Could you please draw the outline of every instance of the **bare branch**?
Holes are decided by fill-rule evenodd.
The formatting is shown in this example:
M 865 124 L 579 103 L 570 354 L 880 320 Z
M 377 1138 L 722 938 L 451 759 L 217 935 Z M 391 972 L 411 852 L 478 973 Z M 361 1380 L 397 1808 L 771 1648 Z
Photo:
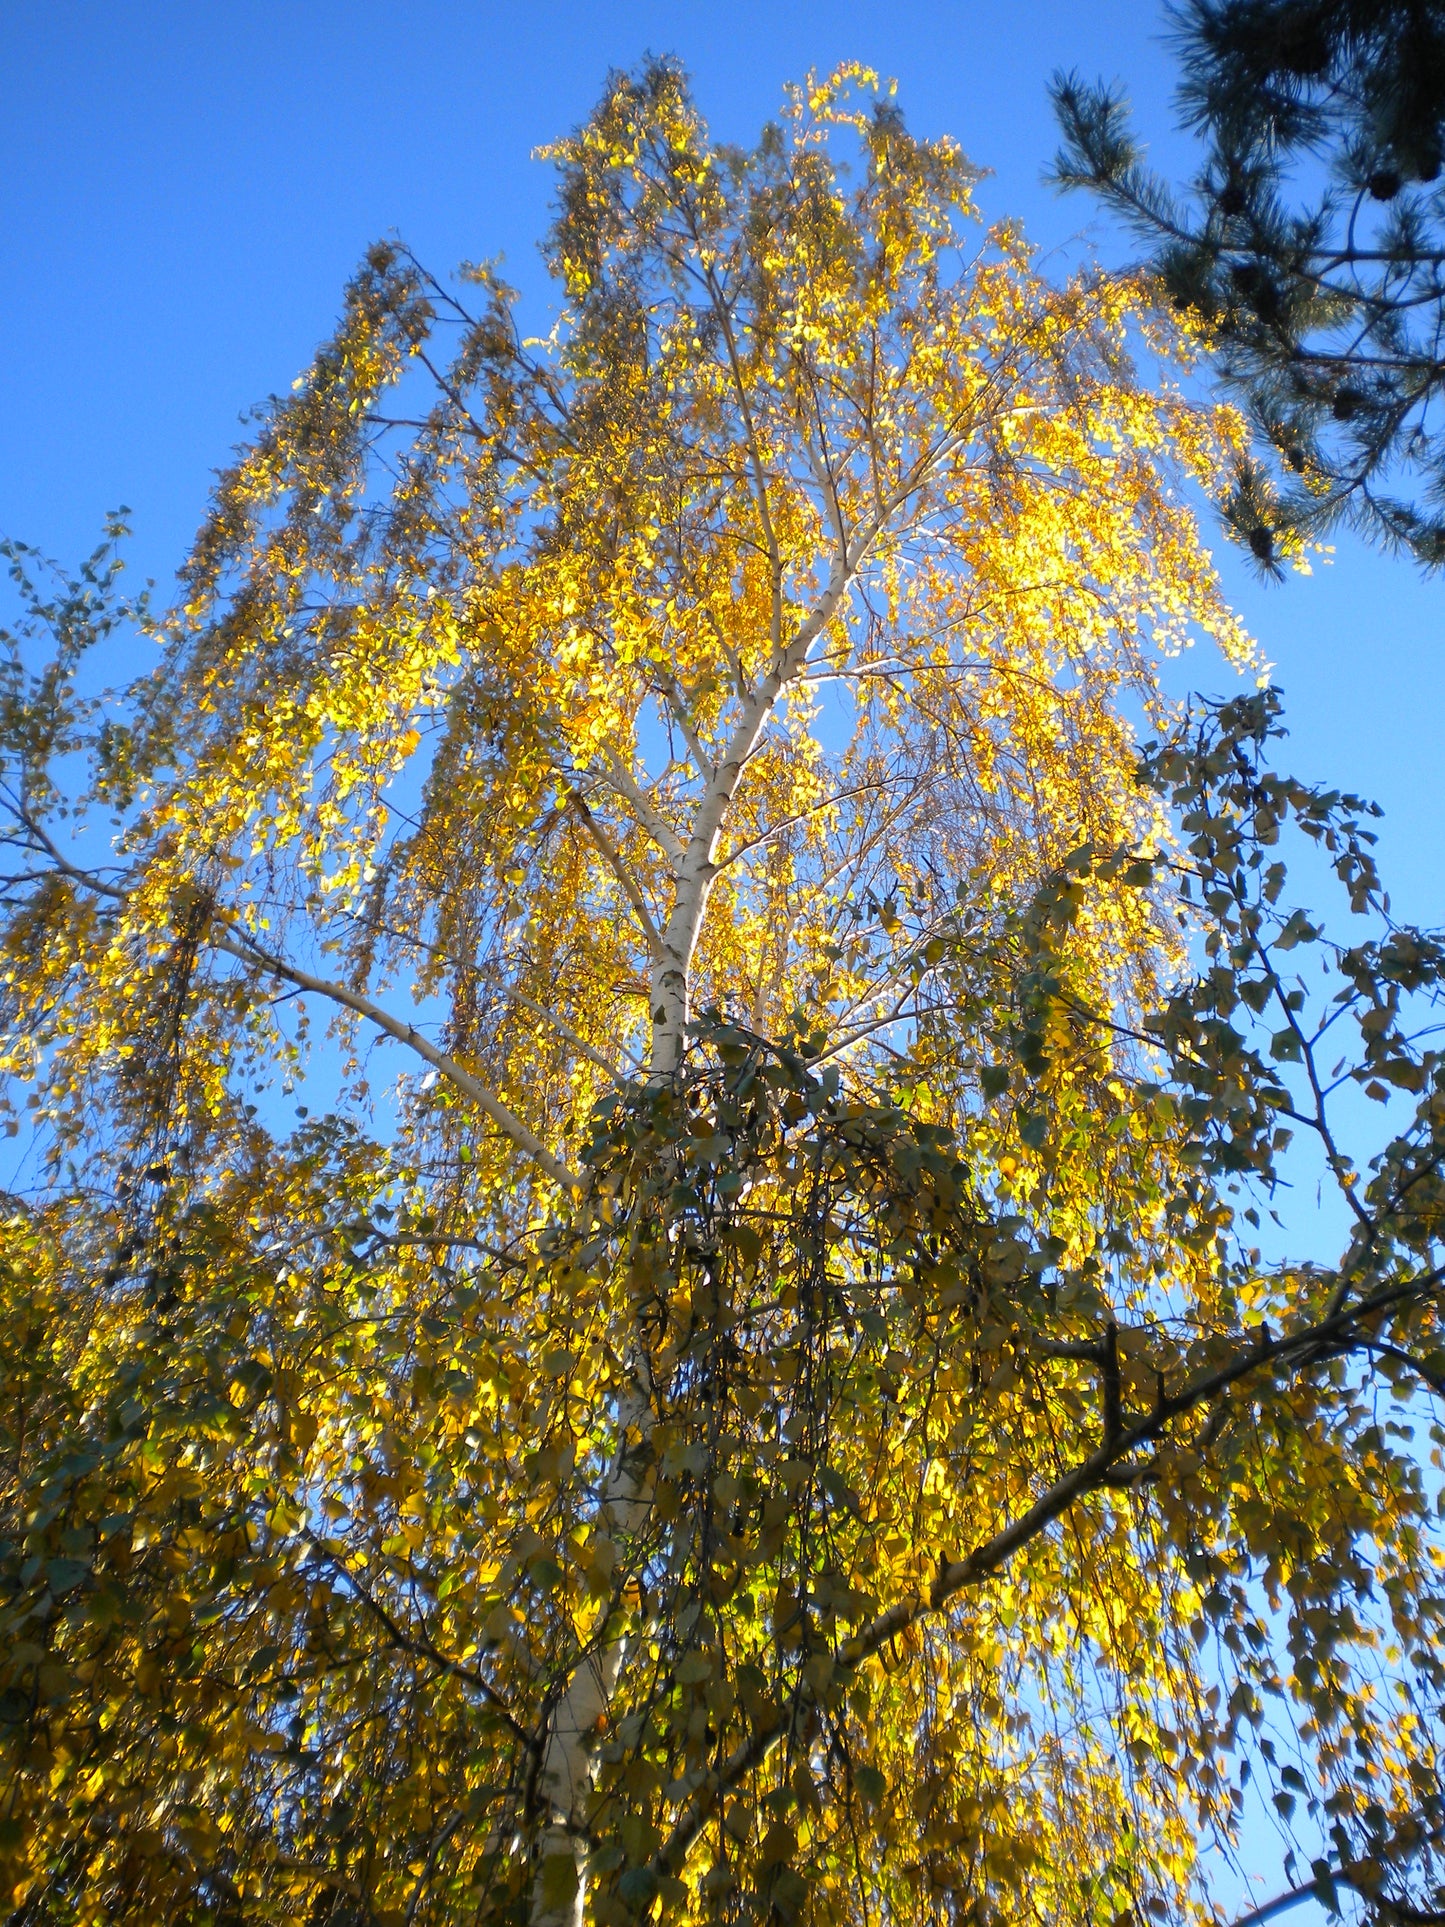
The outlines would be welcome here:
M 716 773 L 713 762 L 702 745 L 677 684 L 669 677 L 660 685 L 669 710 L 681 729 L 699 774 L 707 781 L 712 781 Z

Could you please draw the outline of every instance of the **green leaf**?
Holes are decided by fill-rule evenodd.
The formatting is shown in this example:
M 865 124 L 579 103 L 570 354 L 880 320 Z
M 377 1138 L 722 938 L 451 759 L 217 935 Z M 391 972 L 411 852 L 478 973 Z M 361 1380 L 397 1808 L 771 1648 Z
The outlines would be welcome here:
M 652 1901 L 658 1890 L 657 1879 L 651 1867 L 633 1867 L 621 1876 L 617 1884 L 617 1891 L 621 1898 L 634 1908 L 640 1910 Z
M 1030 1149 L 1038 1150 L 1043 1148 L 1048 1138 L 1049 1122 L 1047 1117 L 1043 1112 L 1021 1115 L 1018 1124 L 1018 1135 L 1021 1142 Z
M 57 1595 L 67 1592 L 81 1583 L 90 1571 L 89 1563 L 73 1558 L 61 1557 L 50 1560 L 45 1567 L 46 1580 L 51 1592 Z
M 795 1828 L 785 1821 L 776 1821 L 768 1829 L 763 1838 L 760 1849 L 760 1864 L 765 1867 L 783 1864 L 791 1859 L 797 1849 L 797 1836 Z

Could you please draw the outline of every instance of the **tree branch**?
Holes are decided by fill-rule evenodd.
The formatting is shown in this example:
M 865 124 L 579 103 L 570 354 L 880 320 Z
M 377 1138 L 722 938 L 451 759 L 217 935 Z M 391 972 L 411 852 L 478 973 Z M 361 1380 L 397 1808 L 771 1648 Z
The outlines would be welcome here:
M 218 910 L 213 913 L 225 928 L 211 936 L 211 943 L 251 967 L 261 969 L 309 993 L 323 996 L 363 1017 L 412 1050 L 471 1101 L 522 1151 L 532 1158 L 554 1182 L 573 1192 L 583 1189 L 583 1179 L 556 1157 L 497 1094 L 410 1024 L 392 1014 L 365 995 L 333 981 L 317 977 L 264 948 L 241 927 Z
M 677 834 L 661 815 L 627 768 L 615 755 L 610 761 L 607 779 L 635 810 L 644 826 L 672 862 L 680 861 L 684 853 L 684 846 Z
M 508 1001 L 536 1016 L 546 1023 L 620 1087 L 625 1083 L 625 1079 L 603 1053 L 585 1039 L 572 1027 L 549 1008 L 513 989 L 507 993 Z
M 569 800 L 624 892 L 642 928 L 649 952 L 655 960 L 660 953 L 661 938 L 636 879 L 602 824 L 595 818 L 581 792 L 574 789 Z
M 531 1736 L 511 1712 L 495 1687 L 482 1675 L 443 1654 L 425 1637 L 418 1639 L 407 1634 L 365 1584 L 335 1552 L 309 1528 L 305 1528 L 302 1535 L 319 1558 L 331 1566 L 377 1620 L 397 1647 L 412 1657 L 426 1659 L 451 1676 L 479 1691 L 516 1739 L 529 1749 L 534 1744 Z
M 1162 1437 L 1173 1421 L 1198 1409 L 1253 1375 L 1288 1360 L 1305 1367 L 1314 1359 L 1375 1342 L 1364 1326 L 1368 1320 L 1415 1295 L 1438 1287 L 1445 1275 L 1444 1265 L 1416 1279 L 1381 1291 L 1303 1331 L 1261 1341 L 1171 1398 L 1161 1398 L 1147 1419 L 1122 1429 L 1052 1486 L 1023 1514 L 961 1560 L 943 1562 L 931 1591 L 900 1600 L 839 1648 L 837 1670 L 850 1672 L 915 1623 L 938 1612 L 960 1592 L 995 1575 L 1011 1557 L 1084 1496 L 1109 1484 L 1117 1466 L 1139 1448 Z M 665 1875 L 679 1865 L 721 1798 L 797 1728 L 816 1702 L 816 1693 L 805 1677 L 799 1681 L 792 1716 L 768 1731 L 756 1730 L 736 1747 L 686 1814 L 681 1816 L 653 1860 L 654 1871 Z

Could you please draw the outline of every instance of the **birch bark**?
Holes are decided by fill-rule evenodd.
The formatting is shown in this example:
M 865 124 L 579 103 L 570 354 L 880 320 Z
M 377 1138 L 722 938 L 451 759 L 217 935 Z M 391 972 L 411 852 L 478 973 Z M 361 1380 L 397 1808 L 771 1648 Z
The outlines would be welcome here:
M 841 608 L 868 543 L 866 539 L 838 551 L 821 596 L 743 705 L 721 759 L 704 771 L 704 786 L 672 865 L 673 905 L 662 928 L 652 975 L 650 1077 L 667 1080 L 681 1067 L 686 1046 L 691 966 L 717 865 L 716 855 L 741 778 L 786 690 L 803 673 L 814 645 Z M 550 1712 L 541 1740 L 537 1790 L 543 1818 L 538 1832 L 530 1927 L 584 1927 L 586 1895 L 586 1813 L 597 1737 L 626 1657 L 626 1637 L 605 1625 L 596 1646 L 572 1672 Z M 653 1410 L 644 1357 L 637 1355 L 634 1393 L 619 1420 L 619 1449 L 601 1501 L 613 1531 L 625 1536 L 645 1522 Z

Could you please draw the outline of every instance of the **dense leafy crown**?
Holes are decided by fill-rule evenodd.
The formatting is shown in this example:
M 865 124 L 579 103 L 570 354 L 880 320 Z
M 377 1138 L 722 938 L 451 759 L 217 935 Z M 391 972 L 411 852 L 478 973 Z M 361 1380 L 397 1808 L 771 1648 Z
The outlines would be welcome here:
M 1440 1553 L 1435 1481 L 1412 1434 L 1445 1381 L 1440 1325 L 1445 1087 L 1411 1022 L 1445 970 L 1440 944 L 1387 918 L 1361 803 L 1272 773 L 1270 695 L 1181 718 L 1157 694 L 1156 655 L 1203 633 L 1248 663 L 1178 488 L 1227 483 L 1236 430 L 1137 380 L 1125 344 L 1166 346 L 1128 284 L 1043 282 L 1017 234 L 969 224 L 969 171 L 950 144 L 917 142 L 861 72 L 800 92 L 751 154 L 711 145 L 674 68 L 613 79 L 594 118 L 558 149 L 560 315 L 544 340 L 523 339 L 508 291 L 478 270 L 475 314 L 393 247 L 370 257 L 334 339 L 222 480 L 153 675 L 97 706 L 85 662 L 119 618 L 111 550 L 71 582 L 11 548 L 24 616 L 7 636 L 4 1047 L 37 1178 L 8 1202 L 0 1343 L 3 1880 L 19 1922 L 965 1922 L 1199 1919 L 1210 1904 L 1199 1838 L 1231 1851 L 1251 1771 L 1299 1842 L 1290 1878 L 1412 1906 L 1439 1880 Z M 1351 1227 L 1338 1264 L 1267 1263 L 1249 1243 L 1291 1129 L 1314 1135 Z M 331 1114 L 281 1134 L 277 1087 L 301 1074 L 305 1010 L 337 1020 L 341 1090 Z M 1290 904 L 1280 850 L 1292 835 L 1321 847 L 1364 923 L 1346 945 Z M 1340 1146 L 1338 1090 L 1394 1099 L 1399 1133 L 1367 1171 Z M 399 1083 L 371 1099 L 376 1043 L 406 1052 Z M 1158 734 L 1141 767 L 1129 716 Z
M 1174 13 L 1183 70 L 1180 105 L 1207 142 L 1206 160 L 1188 195 L 1178 199 L 1145 167 L 1119 92 L 1069 76 L 1055 80 L 1054 97 L 1065 138 L 1055 175 L 1066 186 L 1092 188 L 1150 244 L 1150 262 L 1174 303 L 1200 318 L 1212 339 L 1227 390 L 1244 404 L 1273 457 L 1270 470 L 1244 466 L 1228 512 L 1235 531 L 1267 568 L 1343 518 L 1373 539 L 1404 548 L 1429 569 L 1445 562 L 1445 442 L 1434 416 L 1445 375 L 1445 199 L 1439 184 L 1445 148 L 1445 9 L 1435 0 L 1189 0 Z

